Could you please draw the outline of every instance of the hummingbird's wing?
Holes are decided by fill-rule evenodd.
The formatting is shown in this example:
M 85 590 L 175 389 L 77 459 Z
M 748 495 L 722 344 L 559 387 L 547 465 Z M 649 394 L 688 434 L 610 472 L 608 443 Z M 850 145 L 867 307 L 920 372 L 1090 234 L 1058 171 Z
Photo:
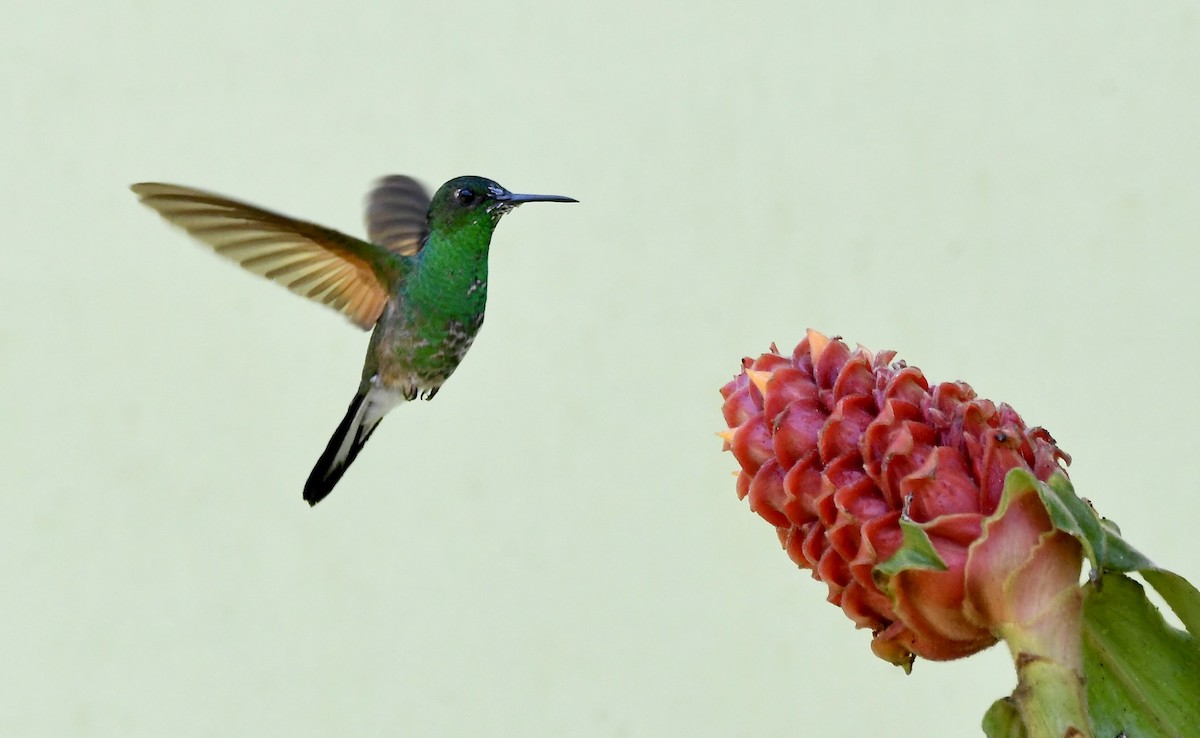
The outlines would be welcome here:
M 328 228 L 295 219 L 210 193 L 181 186 L 157 183 L 139 183 L 131 187 L 143 203 L 157 211 L 161 216 L 248 270 L 278 283 L 296 293 L 332 307 L 363 329 L 370 329 L 379 318 L 388 297 L 387 288 L 375 270 L 382 253 L 378 247 Z
M 366 225 L 370 241 L 396 253 L 406 256 L 415 255 L 422 247 L 429 232 L 428 213 L 431 200 L 423 186 L 412 178 L 401 175 L 383 177 L 369 195 L 366 216 Z

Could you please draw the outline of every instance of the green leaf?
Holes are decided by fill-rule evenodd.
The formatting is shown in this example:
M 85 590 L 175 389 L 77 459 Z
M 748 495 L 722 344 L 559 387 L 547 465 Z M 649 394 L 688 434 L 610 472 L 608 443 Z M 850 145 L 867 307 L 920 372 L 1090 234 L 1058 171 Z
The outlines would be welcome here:
M 1140 575 L 1147 580 L 1163 598 L 1179 618 L 1194 639 L 1200 639 L 1200 592 L 1184 578 L 1172 572 L 1156 568 L 1141 570 Z
M 1200 592 L 1184 578 L 1170 571 L 1156 567 L 1151 560 L 1139 552 L 1121 536 L 1119 528 L 1115 522 L 1100 517 L 1089 503 L 1076 495 L 1070 481 L 1062 474 L 1055 474 L 1045 483 L 1038 483 L 1043 502 L 1056 526 L 1079 540 L 1093 566 L 1093 580 L 1098 579 L 1108 572 L 1137 572 L 1154 587 L 1184 624 L 1188 632 L 1195 638 L 1200 638 Z M 1016 474 L 1030 476 L 1027 471 L 1013 470 L 1006 479 L 1006 487 Z
M 1161 614 L 1147 598 L 1142 587 L 1124 574 L 1109 572 L 1084 587 L 1082 644 L 1090 714 L 1095 736 L 1114 736 L 1122 733 L 1139 738 L 1170 738 L 1200 734 L 1200 649 L 1194 637 L 1167 624 Z M 1193 616 L 1195 603 L 1189 599 L 1196 591 L 1175 574 L 1164 578 L 1160 569 L 1152 577 L 1169 580 L 1163 585 L 1184 603 L 1181 608 Z
M 899 522 L 902 532 L 902 545 L 891 557 L 874 568 L 873 575 L 878 586 L 885 588 L 887 581 L 902 571 L 915 569 L 922 570 L 947 571 L 948 567 L 936 550 L 922 526 L 903 516 Z
M 1093 566 L 1093 576 L 1098 576 L 1105 571 L 1127 572 L 1152 567 L 1153 563 L 1124 540 L 1115 524 L 1100 517 L 1091 504 L 1077 496 L 1069 480 L 1064 474 L 1056 473 L 1045 483 L 1035 481 L 1047 509 L 1056 527 L 1076 538 L 1083 546 L 1085 554 Z M 1020 470 L 1020 474 L 1029 475 L 1026 471 Z
M 1027 734 L 1019 713 L 1009 698 L 1002 698 L 994 703 L 985 714 L 982 723 L 982 727 L 987 738 L 1027 738 Z

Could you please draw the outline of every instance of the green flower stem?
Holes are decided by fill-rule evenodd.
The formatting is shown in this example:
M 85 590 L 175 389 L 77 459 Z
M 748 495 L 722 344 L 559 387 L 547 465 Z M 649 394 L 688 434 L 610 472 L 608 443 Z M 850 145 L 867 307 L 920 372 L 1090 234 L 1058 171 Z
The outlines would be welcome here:
M 1020 716 L 1028 738 L 1092 738 L 1084 681 L 1079 671 L 1070 664 L 1080 662 L 1078 603 L 1073 607 L 1062 608 L 1068 612 L 1074 611 L 1074 624 L 1055 623 L 1053 627 L 1025 629 L 1014 625 L 1006 625 L 1000 629 L 1013 657 L 1018 677 L 1018 685 L 1011 698 Z M 1079 593 L 1077 589 L 1072 595 L 1078 601 Z

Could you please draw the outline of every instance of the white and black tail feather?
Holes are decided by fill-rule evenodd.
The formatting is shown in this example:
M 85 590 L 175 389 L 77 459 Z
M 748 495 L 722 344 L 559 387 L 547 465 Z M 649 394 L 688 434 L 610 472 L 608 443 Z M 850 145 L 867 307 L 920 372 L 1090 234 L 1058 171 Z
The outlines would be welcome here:
M 316 463 L 305 484 L 303 498 L 313 507 L 329 494 L 366 443 L 386 413 L 399 402 L 400 398 L 397 394 L 375 390 L 358 393 L 352 401 L 345 416 L 331 437 L 324 451 Z

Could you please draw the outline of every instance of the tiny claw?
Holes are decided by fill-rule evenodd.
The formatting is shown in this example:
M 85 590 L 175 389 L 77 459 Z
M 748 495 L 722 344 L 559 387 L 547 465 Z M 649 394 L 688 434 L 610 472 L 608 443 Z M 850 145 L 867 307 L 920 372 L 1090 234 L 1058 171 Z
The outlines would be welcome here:
M 772 373 L 768 371 L 750 370 L 746 370 L 746 374 L 754 385 L 758 388 L 759 392 L 765 396 L 766 392 L 767 383 L 770 378 Z
M 737 429 L 731 429 L 721 432 L 715 434 L 723 440 L 721 451 L 728 451 L 732 449 L 732 441 Z
M 820 356 L 831 341 L 829 337 L 811 328 L 807 330 L 811 358 L 815 364 Z

